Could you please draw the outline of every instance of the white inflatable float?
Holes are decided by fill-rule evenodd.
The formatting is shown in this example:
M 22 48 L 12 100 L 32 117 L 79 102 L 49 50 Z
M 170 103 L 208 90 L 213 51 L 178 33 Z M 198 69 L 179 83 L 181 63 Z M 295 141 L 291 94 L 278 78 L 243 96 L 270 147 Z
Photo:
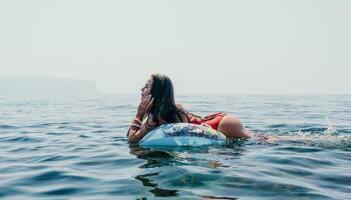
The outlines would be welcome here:
M 139 143 L 140 146 L 197 146 L 219 144 L 224 144 L 226 140 L 226 136 L 222 133 L 208 127 L 200 125 L 185 123 L 172 123 L 170 124 L 165 124 L 158 127 L 148 133 Z

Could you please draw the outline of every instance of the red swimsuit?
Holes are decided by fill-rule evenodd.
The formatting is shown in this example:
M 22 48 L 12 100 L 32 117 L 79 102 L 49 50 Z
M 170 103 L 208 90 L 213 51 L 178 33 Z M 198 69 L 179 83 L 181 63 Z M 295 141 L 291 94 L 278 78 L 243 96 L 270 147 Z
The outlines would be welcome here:
M 191 119 L 189 119 L 189 123 L 198 124 L 198 125 L 205 124 L 216 130 L 218 130 L 219 123 L 220 123 L 222 119 L 225 115 L 223 112 L 218 112 L 220 113 L 216 113 L 209 115 L 208 115 L 202 119 L 200 119 L 194 116 L 191 117 Z

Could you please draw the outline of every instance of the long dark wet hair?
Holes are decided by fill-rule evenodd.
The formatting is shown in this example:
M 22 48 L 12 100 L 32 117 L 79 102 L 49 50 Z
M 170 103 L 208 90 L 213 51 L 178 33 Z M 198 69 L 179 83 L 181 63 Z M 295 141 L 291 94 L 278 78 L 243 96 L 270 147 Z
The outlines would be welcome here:
M 159 74 L 151 74 L 152 81 L 151 94 L 154 99 L 152 109 L 151 107 L 150 116 L 154 122 L 158 124 L 163 123 L 173 123 L 184 122 L 183 118 L 186 116 L 186 113 L 176 105 L 174 98 L 174 90 L 173 85 L 171 80 L 168 76 Z M 160 123 L 160 119 L 164 120 Z

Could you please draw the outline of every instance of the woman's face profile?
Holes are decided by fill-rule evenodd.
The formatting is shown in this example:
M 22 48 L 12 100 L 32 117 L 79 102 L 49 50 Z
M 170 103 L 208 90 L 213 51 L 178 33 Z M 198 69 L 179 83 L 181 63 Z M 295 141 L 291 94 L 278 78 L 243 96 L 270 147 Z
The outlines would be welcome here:
M 152 80 L 152 78 L 150 77 L 145 84 L 141 89 L 141 97 L 142 99 L 147 96 L 151 94 Z

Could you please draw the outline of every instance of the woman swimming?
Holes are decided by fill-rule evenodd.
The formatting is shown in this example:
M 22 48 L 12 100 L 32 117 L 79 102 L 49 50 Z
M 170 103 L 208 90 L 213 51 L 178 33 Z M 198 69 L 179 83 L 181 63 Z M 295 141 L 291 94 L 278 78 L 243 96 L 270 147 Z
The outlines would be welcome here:
M 235 116 L 222 113 L 217 113 L 209 115 L 203 118 L 186 111 L 181 104 L 175 104 L 174 95 L 174 91 L 172 81 L 166 75 L 156 74 L 152 74 L 142 89 L 141 87 L 141 101 L 138 107 L 137 112 L 127 133 L 129 143 L 138 143 L 147 133 L 161 124 L 170 123 L 190 123 L 199 124 L 210 127 L 218 131 L 231 138 L 247 138 L 252 137 L 252 133 L 242 125 L 239 118 Z

